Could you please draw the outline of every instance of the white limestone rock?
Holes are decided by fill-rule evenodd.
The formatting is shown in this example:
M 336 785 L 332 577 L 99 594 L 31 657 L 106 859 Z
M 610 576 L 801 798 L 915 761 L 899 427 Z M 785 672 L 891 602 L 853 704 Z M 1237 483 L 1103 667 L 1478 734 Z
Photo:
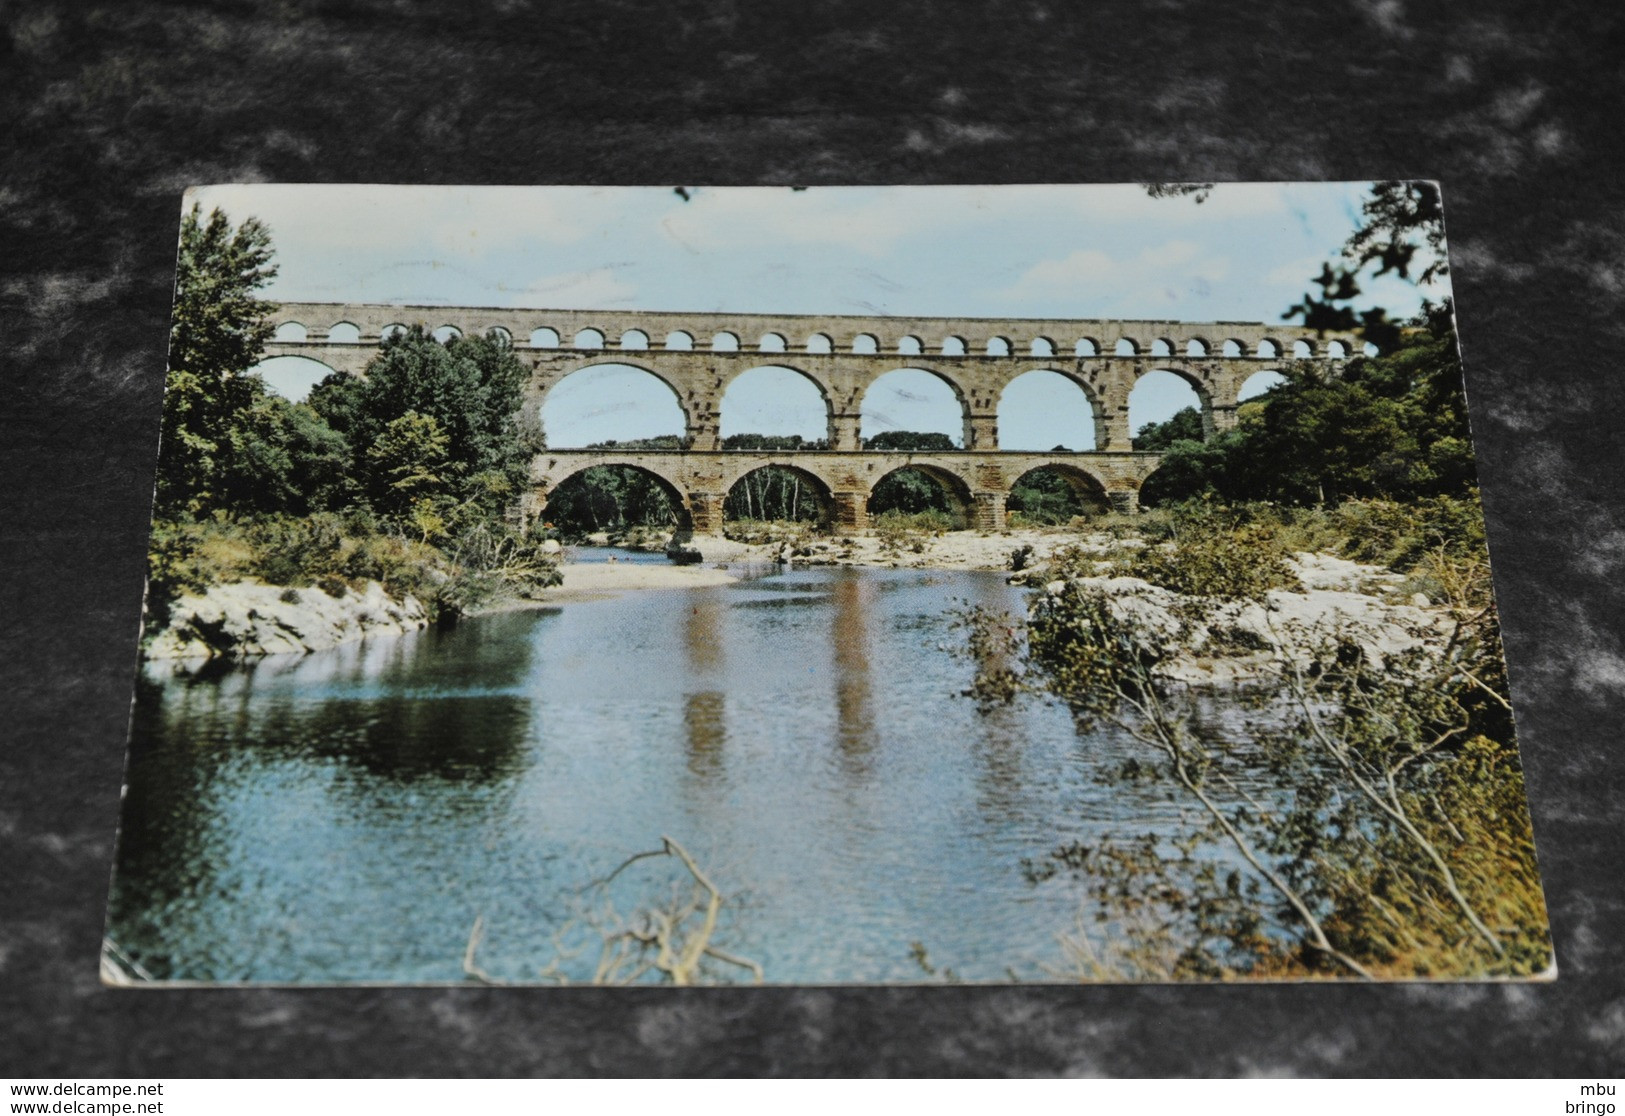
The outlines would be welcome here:
M 1318 588 L 1314 585 L 1361 585 L 1375 590 L 1392 576 L 1383 571 L 1333 559 L 1312 566 L 1303 591 L 1271 590 L 1264 601 L 1219 601 L 1186 597 L 1135 578 L 1077 578 L 1070 584 L 1083 591 L 1103 591 L 1114 616 L 1136 621 L 1151 650 L 1160 657 L 1154 673 L 1169 680 L 1196 683 L 1236 682 L 1277 676 L 1287 662 L 1306 663 L 1318 647 L 1334 639 L 1352 641 L 1378 667 L 1397 655 L 1445 644 L 1453 623 L 1445 611 L 1389 602 L 1371 592 L 1360 592 L 1347 588 Z M 1046 594 L 1056 596 L 1056 584 L 1045 585 Z
M 316 587 L 292 589 L 250 582 L 238 582 L 210 587 L 204 594 L 183 596 L 172 605 L 169 624 L 148 642 L 143 653 L 153 659 L 247 658 L 279 654 L 300 654 L 374 636 L 395 635 L 424 628 L 429 620 L 423 606 L 410 595 L 398 602 L 388 596 L 378 582 L 369 580 L 361 591 L 350 591 L 336 598 Z

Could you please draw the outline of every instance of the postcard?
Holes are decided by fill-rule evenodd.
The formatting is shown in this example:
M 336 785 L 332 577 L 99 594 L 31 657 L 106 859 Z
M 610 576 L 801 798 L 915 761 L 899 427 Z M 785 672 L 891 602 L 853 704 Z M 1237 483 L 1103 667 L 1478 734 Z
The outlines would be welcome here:
M 1456 332 L 1439 189 L 1430 182 L 761 188 L 218 185 L 184 198 L 127 782 L 102 961 L 103 980 L 121 986 L 301 984 L 649 985 L 1551 979 L 1555 969 L 1498 627 Z

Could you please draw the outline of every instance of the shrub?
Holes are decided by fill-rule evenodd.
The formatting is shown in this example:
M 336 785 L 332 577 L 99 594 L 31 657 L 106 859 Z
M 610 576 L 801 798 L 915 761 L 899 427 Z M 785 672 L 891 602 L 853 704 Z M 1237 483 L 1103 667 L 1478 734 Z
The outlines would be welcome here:
M 1288 561 L 1290 554 L 1276 528 L 1263 524 L 1232 526 L 1211 522 L 1195 522 L 1180 530 L 1171 546 L 1147 546 L 1122 557 L 1122 572 L 1182 594 L 1227 599 L 1263 600 L 1268 590 L 1282 588 L 1301 592 L 1302 586 Z
M 958 527 L 954 516 L 939 509 L 929 509 L 910 513 L 893 509 L 882 512 L 873 518 L 872 523 L 876 537 L 885 549 L 896 550 L 906 547 L 917 552 L 923 551 L 925 538 L 939 536 Z
M 248 528 L 247 537 L 257 552 L 251 571 L 269 584 L 299 587 L 312 585 L 318 576 L 330 571 L 338 558 L 344 542 L 342 519 L 333 513 L 319 513 L 305 518 L 273 517 L 261 521 Z
M 1429 554 L 1437 551 L 1456 558 L 1481 555 L 1487 547 L 1481 506 L 1475 490 L 1466 497 L 1438 496 L 1403 504 L 1384 501 L 1349 501 L 1332 513 L 1334 522 L 1348 541 L 1344 553 L 1355 560 L 1381 563 L 1399 572 L 1409 572 Z
M 209 568 L 201 552 L 205 529 L 199 524 L 154 520 L 149 541 L 148 558 L 149 596 L 169 602 L 184 594 L 201 592 L 212 583 Z
M 439 587 L 450 575 L 445 557 L 432 546 L 387 535 L 374 534 L 355 540 L 347 547 L 335 573 L 352 581 L 367 579 L 380 581 L 391 596 L 412 595 L 423 601 L 432 602 Z
M 767 520 L 740 518 L 725 521 L 723 531 L 725 538 L 749 545 L 767 545 L 787 543 L 794 547 L 803 545 L 818 533 L 814 524 L 805 521 Z

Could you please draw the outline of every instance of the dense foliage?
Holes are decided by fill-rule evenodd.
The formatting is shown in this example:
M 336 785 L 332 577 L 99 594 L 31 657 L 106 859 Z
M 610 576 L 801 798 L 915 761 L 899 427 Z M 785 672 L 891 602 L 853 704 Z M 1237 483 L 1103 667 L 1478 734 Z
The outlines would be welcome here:
M 922 432 L 898 430 L 882 432 L 862 442 L 865 449 L 886 452 L 936 452 L 955 451 L 959 448 L 948 434 L 937 432 Z
M 828 520 L 828 510 L 821 499 L 819 484 L 798 470 L 783 466 L 767 465 L 748 473 L 731 487 L 724 504 L 725 518 L 817 523 Z
M 196 515 L 231 499 L 227 489 L 241 468 L 242 416 L 265 396 L 262 382 L 249 373 L 272 331 L 265 317 L 275 306 L 255 298 L 255 292 L 276 275 L 268 229 L 252 217 L 235 230 L 218 209 L 205 221 L 197 204 L 183 218 L 177 262 L 177 280 L 165 389 L 155 511 L 161 517 Z
M 766 435 L 750 433 L 736 433 L 722 439 L 722 450 L 729 451 L 825 450 L 829 447 L 827 439 L 806 440 L 800 435 Z
M 1362 293 L 1361 280 L 1368 271 L 1372 278 L 1391 273 L 1407 279 L 1416 268 L 1416 281 L 1425 284 L 1448 273 L 1441 200 L 1437 185 L 1427 181 L 1378 181 L 1363 206 L 1361 223 L 1346 243 L 1340 259 L 1326 263 L 1314 281 L 1317 291 L 1308 293 L 1282 316 L 1287 320 L 1297 319 L 1312 330 L 1357 331 L 1384 353 L 1395 347 L 1403 338 L 1404 326 L 1391 320 L 1382 306 L 1356 311 L 1351 304 Z
M 1340 378 L 1306 363 L 1283 367 L 1284 382 L 1240 409 L 1238 428 L 1204 442 L 1179 435 L 1190 419 L 1178 415 L 1170 422 L 1142 429 L 1136 447 L 1164 449 L 1163 464 L 1141 492 L 1146 506 L 1208 494 L 1227 501 L 1267 500 L 1292 504 L 1334 504 L 1350 498 L 1410 499 L 1465 493 L 1476 481 L 1459 358 L 1449 317 L 1438 313 L 1415 327 L 1396 350 L 1380 357 L 1355 359 Z
M 1103 492 L 1097 489 L 1087 490 L 1054 469 L 1040 468 L 1026 473 L 1013 484 L 1006 505 L 1010 525 L 1014 527 L 1067 524 L 1078 518 L 1104 512 L 1109 507 Z
M 1375 658 L 1343 632 L 1304 633 L 1277 650 L 1278 683 L 1255 691 L 1253 703 L 1269 713 L 1235 734 L 1204 723 L 1198 694 L 1160 679 L 1157 666 L 1173 650 L 1166 635 L 1087 580 L 1038 596 L 1028 625 L 971 611 L 967 645 L 982 667 L 974 690 L 985 702 L 1002 703 L 1032 689 L 1064 700 L 1085 727 L 1107 725 L 1141 745 L 1111 778 L 1165 786 L 1196 810 L 1184 834 L 1161 839 L 1124 834 L 1088 845 L 1066 844 L 1025 867 L 1036 887 L 1064 874 L 1085 881 L 1097 919 L 1063 938 L 1068 973 L 1088 979 L 1210 979 L 1231 976 L 1430 976 L 1529 975 L 1546 969 L 1551 956 L 1476 500 L 1437 497 L 1416 505 L 1350 501 L 1335 509 L 1186 507 L 1153 522 L 1169 540 L 1124 560 L 1162 566 L 1164 584 L 1187 594 L 1182 622 L 1210 626 L 1231 597 L 1261 599 L 1265 584 L 1246 585 L 1247 565 L 1274 566 L 1301 543 L 1342 538 L 1344 550 L 1428 576 L 1453 625 L 1443 644 Z M 1096 572 L 1081 553 L 1055 571 L 1075 576 Z
M 526 372 L 503 337 L 454 338 L 443 345 L 416 327 L 387 339 L 361 378 L 334 373 L 311 390 L 310 407 L 351 445 L 350 469 L 362 500 L 389 524 L 409 525 L 429 539 L 455 534 L 467 527 L 500 519 L 525 483 L 529 453 L 515 422 Z
M 458 611 L 502 583 L 534 589 L 558 576 L 530 541 L 512 537 L 503 520 L 525 481 L 528 451 L 515 424 L 525 372 L 504 339 L 456 339 L 443 346 L 418 329 L 387 339 L 362 378 L 333 373 L 301 404 L 270 393 L 254 368 L 272 331 L 267 317 L 276 308 L 254 294 L 275 275 L 269 229 L 251 217 L 235 228 L 218 209 L 205 220 L 196 206 L 183 219 L 149 568 L 149 623 L 160 624 L 174 596 L 245 576 L 294 587 L 319 583 L 338 592 L 347 581 L 379 580 L 394 591 L 425 595 L 431 609 Z
M 1204 426 L 1200 411 L 1192 407 L 1186 407 L 1164 422 L 1144 424 L 1132 438 L 1131 445 L 1134 450 L 1147 452 L 1164 451 L 1181 441 L 1201 442 L 1204 438 Z

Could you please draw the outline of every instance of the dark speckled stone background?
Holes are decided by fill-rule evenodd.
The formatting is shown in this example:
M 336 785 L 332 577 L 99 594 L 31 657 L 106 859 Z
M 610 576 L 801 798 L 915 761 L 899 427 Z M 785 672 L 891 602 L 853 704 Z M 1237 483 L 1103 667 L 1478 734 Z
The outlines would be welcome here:
M 625 0 L 75 4 L 0 0 L 0 464 L 5 572 L 0 592 L 0 1075 L 1047 1074 L 1606 1075 L 1625 1069 L 1625 751 L 1619 737 L 1625 693 L 1625 399 L 1618 362 L 1625 335 L 1625 211 L 1620 8 L 1599 3 L 1243 2 L 1031 2 Z M 1549 985 L 638 991 L 371 990 L 140 992 L 103 990 L 95 969 L 130 698 L 180 192 L 190 183 L 226 181 L 785 184 L 1364 178 L 1435 177 L 1444 184 L 1470 390 L 1536 823 L 1562 975 Z

